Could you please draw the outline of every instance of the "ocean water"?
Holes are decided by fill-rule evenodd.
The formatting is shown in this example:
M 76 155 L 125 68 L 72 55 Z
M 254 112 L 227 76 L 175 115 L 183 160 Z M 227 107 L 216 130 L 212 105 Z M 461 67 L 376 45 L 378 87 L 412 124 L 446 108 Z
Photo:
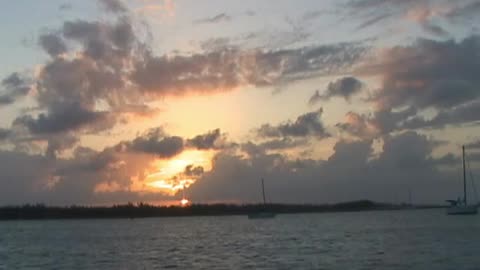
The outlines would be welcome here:
M 0 223 L 0 269 L 202 269 L 422 269 L 480 269 L 480 216 L 446 216 L 443 209 L 406 211 L 381 211 L 346 213 L 278 215 L 275 219 L 250 220 L 245 216 L 129 219 L 95 220 L 6 221 Z

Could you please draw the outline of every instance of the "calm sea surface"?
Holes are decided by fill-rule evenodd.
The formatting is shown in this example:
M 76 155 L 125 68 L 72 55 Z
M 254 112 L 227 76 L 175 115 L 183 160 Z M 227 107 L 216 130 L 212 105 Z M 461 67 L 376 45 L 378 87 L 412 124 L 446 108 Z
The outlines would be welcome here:
M 0 222 L 0 269 L 239 269 L 476 269 L 480 269 L 480 216 L 446 216 L 443 209 L 429 210 L 314 214 L 279 215 L 275 219 L 250 220 L 245 216 L 210 217 L 157 218 L 139 219 L 89 220 L 15 221 Z

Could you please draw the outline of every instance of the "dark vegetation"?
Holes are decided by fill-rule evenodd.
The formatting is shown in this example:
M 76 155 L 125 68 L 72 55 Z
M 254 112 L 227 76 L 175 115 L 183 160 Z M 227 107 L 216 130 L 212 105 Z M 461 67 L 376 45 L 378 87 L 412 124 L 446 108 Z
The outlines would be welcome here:
M 46 206 L 42 204 L 17 206 L 10 206 L 0 207 L 0 220 L 37 219 L 75 219 L 98 218 L 134 218 L 157 217 L 196 216 L 247 215 L 245 214 L 262 211 L 269 211 L 281 214 L 294 213 L 308 213 L 354 211 L 385 210 L 413 209 L 429 207 L 428 206 L 418 207 L 414 207 L 406 205 L 398 205 L 379 203 L 366 200 L 333 204 L 326 204 L 322 205 L 304 204 L 300 205 L 288 204 L 248 204 L 244 205 L 232 204 L 193 204 L 185 207 L 177 206 L 156 206 L 143 203 L 134 204 L 130 203 L 123 205 L 116 205 L 108 207 L 104 206 L 76 206 L 62 207 Z

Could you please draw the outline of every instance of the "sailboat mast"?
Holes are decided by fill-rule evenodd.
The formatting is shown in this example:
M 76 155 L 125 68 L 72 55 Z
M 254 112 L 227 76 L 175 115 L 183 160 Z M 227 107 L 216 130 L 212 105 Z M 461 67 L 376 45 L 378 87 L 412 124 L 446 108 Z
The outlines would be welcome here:
M 264 185 L 264 180 L 262 177 L 261 181 L 262 185 L 262 188 L 263 202 L 265 206 L 266 204 L 265 192 Z
M 464 204 L 467 205 L 467 199 L 466 182 L 466 176 L 465 159 L 465 146 L 462 146 L 462 155 L 463 173 L 463 179 L 464 197 Z

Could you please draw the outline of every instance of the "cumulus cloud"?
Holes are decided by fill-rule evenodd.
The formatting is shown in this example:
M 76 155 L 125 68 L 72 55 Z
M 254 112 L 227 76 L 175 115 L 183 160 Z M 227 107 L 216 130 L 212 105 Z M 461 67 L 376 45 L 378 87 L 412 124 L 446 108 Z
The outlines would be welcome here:
M 480 82 L 474 72 L 480 67 L 480 59 L 476 53 L 480 48 L 479 36 L 471 36 L 459 41 L 440 41 L 421 39 L 412 45 L 395 47 L 383 50 L 374 62 L 359 69 L 359 73 L 369 76 L 377 76 L 381 78 L 381 85 L 368 100 L 376 105 L 376 111 L 370 116 L 363 116 L 351 114 L 347 116 L 347 122 L 338 124 L 341 129 L 354 133 L 363 133 L 370 132 L 372 128 L 383 134 L 400 129 L 435 128 L 442 128 L 449 124 L 458 125 L 477 122 L 479 120 L 475 112 L 478 108 L 480 94 L 479 90 Z M 424 113 L 428 110 L 435 112 L 432 117 L 426 118 Z
M 327 87 L 323 94 L 320 94 L 318 89 L 314 94 L 309 100 L 309 105 L 313 105 L 317 103 L 322 100 L 328 100 L 333 97 L 342 97 L 346 100 L 349 101 L 352 96 L 360 92 L 363 87 L 363 83 L 355 77 L 344 77 L 332 82 L 330 82 Z
M 222 148 L 225 141 L 224 135 L 223 137 L 220 130 L 221 129 L 216 129 L 204 134 L 195 136 L 194 138 L 187 140 L 187 144 L 197 149 L 202 150 L 206 150 L 213 149 Z
M 407 200 L 408 189 L 412 189 L 415 194 L 423 194 L 417 198 L 416 202 L 438 202 L 455 195 L 451 193 L 457 183 L 448 179 L 455 174 L 438 170 L 438 159 L 432 158 L 432 151 L 436 144 L 423 135 L 409 132 L 385 138 L 381 154 L 374 158 L 371 139 L 353 142 L 339 141 L 334 148 L 334 154 L 326 160 L 291 160 L 280 154 L 262 154 L 251 156 L 242 156 L 221 152 L 215 157 L 212 171 L 205 172 L 202 177 L 188 189 L 194 200 L 204 202 L 221 200 L 258 202 L 261 198 L 259 183 L 260 177 L 265 179 L 268 200 L 273 202 L 312 203 L 338 202 L 348 200 L 367 198 L 382 201 L 399 202 Z
M 17 98 L 24 96 L 30 91 L 31 87 L 28 81 L 25 77 L 18 73 L 14 72 L 5 78 L 1 81 L 0 96 L 0 105 L 7 105 L 11 104 L 15 102 Z
M 99 0 L 99 2 L 103 7 L 105 10 L 114 13 L 122 13 L 127 12 L 127 8 L 124 5 L 120 0 Z
M 108 115 L 104 112 L 96 112 L 83 108 L 78 102 L 70 104 L 66 104 L 62 103 L 55 106 L 50 107 L 48 113 L 40 113 L 36 119 L 28 115 L 20 117 L 15 120 L 14 124 L 26 126 L 32 134 L 43 134 L 56 133 L 77 130 L 88 125 L 92 125 L 97 124 L 94 127 L 90 126 L 90 128 L 101 127 L 100 130 L 111 128 L 111 124 L 106 125 L 103 123 L 108 122 Z
M 278 49 L 258 48 L 244 49 L 233 46 L 225 46 L 184 55 L 174 54 L 155 55 L 152 51 L 148 38 L 143 37 L 142 27 L 127 9 L 123 2 L 116 0 L 99 0 L 100 5 L 111 14 L 109 20 L 67 20 L 59 28 L 40 35 L 37 42 L 49 58 L 36 72 L 34 81 L 29 82 L 17 73 L 13 74 L 1 83 L 6 92 L 0 94 L 0 104 L 10 104 L 30 91 L 30 84 L 35 85 L 35 92 L 32 97 L 36 109 L 25 111 L 14 120 L 13 125 L 25 128 L 24 132 L 31 133 L 21 135 L 35 137 L 36 143 L 46 143 L 53 147 L 48 151 L 51 156 L 57 151 L 55 145 L 67 146 L 75 144 L 56 143 L 58 134 L 67 134 L 79 138 L 86 133 L 96 133 L 110 129 L 120 123 L 124 124 L 132 119 L 131 115 L 148 115 L 152 112 L 145 100 L 153 100 L 167 95 L 182 96 L 191 93 L 199 93 L 206 94 L 232 90 L 243 86 L 272 87 L 279 87 L 295 81 L 318 76 L 334 74 L 350 67 L 360 59 L 368 48 L 363 42 L 357 42 L 321 45 L 312 45 L 307 47 L 290 49 Z M 200 137 L 186 143 L 201 143 Z M 215 19 L 220 20 L 225 19 L 225 14 Z
M 176 136 L 170 136 L 166 135 L 162 129 L 158 128 L 156 129 L 152 129 L 142 136 L 135 138 L 132 142 L 127 144 L 128 148 L 133 151 L 145 153 L 153 154 L 160 158 L 170 158 L 177 155 L 183 151 L 184 147 L 184 141 L 182 137 Z
M 383 85 L 372 99 L 381 107 L 399 107 L 407 105 L 414 105 L 420 108 L 446 108 L 464 103 L 478 97 L 480 92 L 476 90 L 479 85 L 479 80 L 474 74 L 480 63 L 480 59 L 476 53 L 480 44 L 478 36 L 472 36 L 458 42 L 452 40 L 446 41 L 438 41 L 421 39 L 411 46 L 398 46 L 384 51 L 379 58 L 380 62 L 365 68 L 363 73 L 383 76 Z
M 385 110 L 378 110 L 371 114 L 360 114 L 353 112 L 348 112 L 345 116 L 344 121 L 336 124 L 336 127 L 342 131 L 354 136 L 361 138 L 374 138 L 380 136 L 386 135 L 394 131 L 405 129 L 405 122 L 409 120 L 417 114 L 417 109 L 414 107 L 410 107 L 405 109 L 397 111 L 393 111 L 389 109 Z
M 298 116 L 294 122 L 290 121 L 276 125 L 266 124 L 263 125 L 256 131 L 259 137 L 267 138 L 290 137 L 306 137 L 310 136 L 322 139 L 330 136 L 320 118 L 323 113 L 323 108 L 318 109 L 318 110 L 311 112 Z
M 50 56 L 55 57 L 64 53 L 67 52 L 67 47 L 65 43 L 62 38 L 58 35 L 53 33 L 48 33 L 50 34 L 44 34 L 40 36 L 38 41 L 39 45 L 43 48 L 45 52 L 47 52 Z
M 3 140 L 7 139 L 11 133 L 11 131 L 7 129 L 1 128 L 0 129 L 0 141 Z

